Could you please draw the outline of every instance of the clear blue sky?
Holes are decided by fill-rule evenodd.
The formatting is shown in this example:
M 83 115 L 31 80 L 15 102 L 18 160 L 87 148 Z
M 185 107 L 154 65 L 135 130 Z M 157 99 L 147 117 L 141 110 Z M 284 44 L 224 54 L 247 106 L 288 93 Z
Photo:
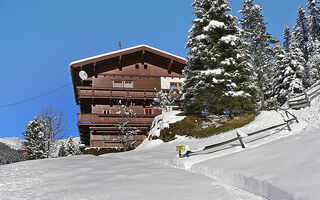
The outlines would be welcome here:
M 123 48 L 141 44 L 147 44 L 166 51 L 185 57 L 187 52 L 184 48 L 191 25 L 190 21 L 194 18 L 190 0 L 119 0 L 115 1 L 103 0 L 56 0 L 52 1 L 34 0 L 0 0 L 0 65 L 1 79 L 0 106 L 8 104 L 45 93 L 70 82 L 69 86 L 53 94 L 22 104 L 0 109 L 0 137 L 16 136 L 21 137 L 28 121 L 32 120 L 39 108 L 50 105 L 63 112 L 70 134 L 78 136 L 76 123 L 79 110 L 75 103 L 68 66 L 71 61 L 112 51 L 118 49 L 118 41 L 122 42 Z M 267 23 L 268 32 L 280 40 L 284 24 L 293 25 L 297 16 L 296 12 L 299 4 L 305 5 L 307 0 L 261 0 L 254 2 L 264 6 L 263 14 Z M 234 15 L 242 6 L 242 0 L 230 0 Z

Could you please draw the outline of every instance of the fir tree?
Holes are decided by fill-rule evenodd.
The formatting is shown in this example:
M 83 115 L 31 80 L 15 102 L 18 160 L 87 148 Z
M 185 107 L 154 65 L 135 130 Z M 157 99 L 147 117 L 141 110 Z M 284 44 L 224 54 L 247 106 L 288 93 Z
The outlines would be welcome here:
M 43 126 L 40 121 L 38 116 L 35 116 L 34 120 L 30 121 L 28 125 L 27 126 L 27 130 L 22 134 L 25 136 L 25 140 L 23 143 L 24 148 L 26 152 L 26 159 L 30 160 L 35 159 L 46 158 L 45 149 L 46 140 L 45 135 L 42 131 L 43 130 Z
M 307 22 L 309 26 L 309 40 L 317 39 L 320 40 L 320 10 L 318 6 L 316 5 L 320 3 L 319 0 L 308 0 L 306 6 L 308 10 L 308 14 Z
M 319 78 L 320 69 L 319 68 L 320 58 L 319 54 L 320 36 L 320 10 L 318 6 L 319 2 L 318 0 L 308 0 L 306 6 L 308 10 L 307 22 L 309 27 L 308 42 L 307 46 L 308 52 L 308 60 L 307 65 L 310 71 L 310 85 L 314 84 Z
M 283 47 L 287 53 L 288 51 L 289 53 L 289 47 L 291 38 L 291 34 L 290 27 L 286 24 L 285 23 L 285 27 L 283 31 L 283 35 L 282 38 L 284 38 Z
M 295 35 L 296 42 L 298 43 L 298 47 L 300 48 L 303 53 L 303 54 L 305 61 L 308 61 L 308 53 L 307 49 L 308 37 L 308 27 L 307 23 L 306 12 L 301 5 L 300 5 L 298 9 L 298 16 L 296 20 L 296 24 L 293 26 L 293 30 L 292 34 Z
M 58 156 L 61 157 L 67 156 L 67 151 L 65 146 L 64 143 L 62 143 L 59 149 L 59 151 Z
M 256 84 L 259 89 L 260 93 L 260 97 L 262 109 L 264 109 L 264 102 L 266 98 L 265 94 L 270 86 L 271 84 L 269 71 L 271 66 L 272 58 L 273 53 L 271 45 L 277 42 L 272 35 L 266 33 L 266 22 L 263 21 L 263 17 L 261 13 L 262 7 L 256 4 L 253 4 L 252 0 L 245 0 L 242 10 L 238 11 L 243 15 L 240 21 L 241 29 L 241 36 L 247 45 L 248 52 L 250 53 L 251 63 L 253 65 L 256 75 Z
M 188 60 L 189 66 L 183 71 L 186 78 L 184 85 L 184 105 L 187 113 L 192 114 L 199 114 L 202 110 L 207 110 L 212 113 L 222 114 L 225 109 L 235 113 L 242 112 L 253 109 L 250 92 L 252 88 L 248 87 L 248 67 L 238 48 L 242 42 L 238 36 L 238 29 L 235 18 L 232 14 L 227 14 L 231 9 L 227 0 L 195 0 L 192 5 L 196 10 L 194 13 L 197 18 L 192 21 L 193 25 L 189 33 L 188 41 L 185 48 L 189 48 L 189 56 Z
M 305 73 L 304 83 L 303 83 L 305 88 L 309 87 L 310 85 L 310 80 L 309 82 L 310 76 L 310 72 L 308 64 L 307 66 L 308 58 L 309 58 L 307 44 L 308 46 L 308 30 L 307 19 L 305 14 L 306 12 L 301 5 L 300 5 L 298 9 L 298 16 L 296 20 L 296 24 L 293 26 L 292 37 L 294 37 L 296 45 L 296 47 L 300 49 L 302 53 L 302 55 L 304 59 L 303 65 Z
M 285 88 L 284 79 L 285 79 L 286 67 L 290 65 L 290 61 L 289 54 L 279 43 L 274 46 L 274 51 L 275 55 L 274 59 L 274 73 L 272 79 L 272 87 L 271 96 L 270 100 L 276 100 L 281 104 L 285 103 L 287 101 L 288 91 L 289 93 L 288 88 Z
M 70 136 L 67 140 L 66 145 L 66 149 L 67 155 L 79 155 L 80 153 L 79 145 L 75 143 L 72 136 Z
M 305 76 L 305 70 L 304 65 L 305 67 L 305 61 L 303 55 L 303 53 L 299 47 L 299 42 L 295 38 L 293 34 L 289 49 L 289 53 L 287 55 L 285 63 L 286 63 L 285 67 L 285 71 L 283 84 L 283 88 L 287 90 L 288 92 L 293 93 L 299 93 L 303 92 L 304 88 Z

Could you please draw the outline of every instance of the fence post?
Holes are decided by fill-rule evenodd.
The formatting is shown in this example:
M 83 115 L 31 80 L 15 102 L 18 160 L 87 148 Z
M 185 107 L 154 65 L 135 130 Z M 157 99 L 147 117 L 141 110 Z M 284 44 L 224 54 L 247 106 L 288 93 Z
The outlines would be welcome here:
M 307 100 L 309 108 L 311 105 L 310 100 L 306 92 L 304 90 L 305 97 Z
M 289 125 L 289 120 L 285 120 L 286 124 L 287 127 L 289 131 L 293 131 L 292 130 Z
M 238 138 L 243 149 L 244 147 L 245 149 L 245 145 L 243 141 L 241 136 L 240 136 L 238 132 L 236 132 Z

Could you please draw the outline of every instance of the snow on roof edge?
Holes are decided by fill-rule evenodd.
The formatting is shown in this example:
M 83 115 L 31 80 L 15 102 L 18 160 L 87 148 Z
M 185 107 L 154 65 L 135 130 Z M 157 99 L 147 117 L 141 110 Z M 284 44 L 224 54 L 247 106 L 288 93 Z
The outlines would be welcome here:
M 74 61 L 69 64 L 69 66 L 82 62 L 94 59 L 101 57 L 110 55 L 123 52 L 129 50 L 142 47 L 147 47 L 154 50 L 161 52 L 166 54 L 183 60 L 186 61 L 186 59 L 184 58 L 173 54 L 156 48 L 148 45 L 142 44 L 143 45 L 139 45 L 127 48 L 114 51 L 103 54 L 100 54 L 95 56 L 89 57 L 82 59 Z

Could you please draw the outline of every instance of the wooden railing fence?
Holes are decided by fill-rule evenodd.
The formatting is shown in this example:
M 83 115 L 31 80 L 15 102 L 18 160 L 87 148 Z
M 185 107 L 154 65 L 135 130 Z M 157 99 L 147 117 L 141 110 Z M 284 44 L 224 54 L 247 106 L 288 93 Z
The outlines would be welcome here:
M 302 93 L 291 96 L 289 96 L 289 98 L 287 102 L 288 107 L 294 109 L 298 109 L 310 106 L 311 101 L 319 95 L 320 95 L 320 81 L 319 81 L 311 87 L 306 90 Z
M 267 131 L 281 126 L 286 125 L 289 131 L 291 131 L 290 124 L 291 121 L 295 121 L 296 123 L 300 123 L 299 122 L 296 116 L 295 116 L 287 110 L 283 109 L 278 107 L 276 111 L 283 117 L 284 123 L 279 124 L 262 129 L 246 134 L 245 138 L 246 137 L 249 137 Z M 184 154 L 179 157 L 188 157 L 193 153 L 197 153 L 206 150 L 222 146 L 233 142 L 239 140 L 240 144 L 241 144 L 242 148 L 245 148 L 245 144 L 242 139 L 244 138 L 244 136 L 239 134 L 240 133 L 236 132 L 237 136 L 237 137 L 230 139 L 226 141 L 210 145 L 204 147 L 197 150 L 187 150 L 185 154 Z M 285 114 L 285 116 L 281 113 L 278 111 L 283 111 Z M 293 118 L 289 119 L 290 115 Z M 286 115 L 287 119 L 285 117 Z

